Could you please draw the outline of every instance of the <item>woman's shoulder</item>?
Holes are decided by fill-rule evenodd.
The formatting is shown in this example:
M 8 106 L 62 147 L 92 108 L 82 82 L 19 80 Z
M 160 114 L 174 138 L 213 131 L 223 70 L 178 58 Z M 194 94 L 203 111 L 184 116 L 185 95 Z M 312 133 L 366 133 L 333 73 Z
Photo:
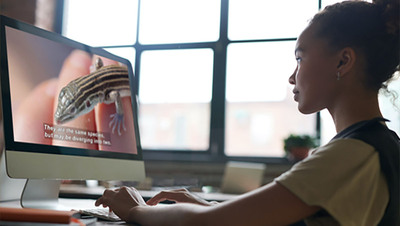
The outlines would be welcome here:
M 384 177 L 380 169 L 379 156 L 374 147 L 360 140 L 349 138 L 344 139 L 336 139 L 316 149 L 312 154 L 302 161 L 293 166 L 291 170 L 287 171 L 275 180 L 284 186 L 303 201 L 309 205 L 313 205 L 320 206 L 328 212 L 332 219 L 336 219 L 340 224 L 347 225 L 355 219 L 367 219 L 366 222 L 373 218 L 373 223 L 382 217 L 384 208 L 387 204 L 389 198 L 387 185 Z M 373 206 L 373 214 L 371 211 L 371 206 Z M 366 187 L 375 189 L 365 189 Z M 367 205 L 365 200 L 368 200 Z
M 336 158 L 344 156 L 348 156 L 350 155 L 354 157 L 369 156 L 375 153 L 375 148 L 371 145 L 361 140 L 350 138 L 341 138 L 333 140 L 328 143 L 313 150 L 311 152 L 309 157 L 312 158 L 312 157 L 319 158 L 323 157 L 330 158 L 332 155 L 337 156 Z

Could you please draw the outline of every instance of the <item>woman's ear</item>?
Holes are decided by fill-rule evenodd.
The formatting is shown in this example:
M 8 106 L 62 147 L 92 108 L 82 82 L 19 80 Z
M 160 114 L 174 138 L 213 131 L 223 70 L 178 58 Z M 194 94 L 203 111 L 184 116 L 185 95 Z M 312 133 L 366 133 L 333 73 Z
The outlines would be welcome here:
M 338 52 L 338 57 L 337 72 L 339 72 L 341 76 L 342 77 L 346 75 L 355 65 L 356 58 L 356 54 L 353 48 L 347 47 L 345 48 L 344 48 Z

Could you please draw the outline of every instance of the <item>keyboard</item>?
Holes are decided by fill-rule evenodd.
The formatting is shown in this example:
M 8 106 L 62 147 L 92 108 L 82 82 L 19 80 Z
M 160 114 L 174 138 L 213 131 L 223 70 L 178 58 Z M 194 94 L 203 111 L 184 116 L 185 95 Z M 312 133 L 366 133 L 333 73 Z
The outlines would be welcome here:
M 116 222 L 117 221 L 121 221 L 121 220 L 114 212 L 110 212 L 108 208 L 95 208 L 93 209 L 87 209 L 79 210 L 79 212 L 83 215 L 87 215 L 96 217 L 103 220 Z

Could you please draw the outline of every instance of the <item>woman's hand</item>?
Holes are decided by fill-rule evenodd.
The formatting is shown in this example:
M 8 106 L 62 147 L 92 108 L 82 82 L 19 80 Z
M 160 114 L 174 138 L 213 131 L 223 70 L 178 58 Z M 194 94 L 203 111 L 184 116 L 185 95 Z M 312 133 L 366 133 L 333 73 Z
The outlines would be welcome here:
M 139 206 L 147 206 L 147 205 L 139 193 L 135 188 L 129 187 L 123 187 L 113 190 L 105 190 L 102 197 L 99 198 L 95 203 L 96 207 L 101 205 L 104 207 L 109 207 L 110 211 L 112 211 L 123 220 L 129 222 L 133 221 L 129 214 L 132 208 Z
M 215 204 L 217 203 L 215 202 L 209 202 L 196 196 L 188 191 L 187 189 L 178 189 L 174 190 L 162 191 L 147 201 L 148 206 L 149 205 L 155 205 L 163 201 L 170 200 L 168 201 L 173 201 L 179 203 L 190 203 L 208 206 Z
M 129 223 L 138 223 L 142 225 L 202 225 L 202 219 L 199 214 L 210 207 L 187 203 L 151 206 L 147 205 L 139 193 L 135 188 L 127 187 L 122 187 L 115 190 L 106 190 L 102 196 L 95 203 L 96 206 L 100 206 L 107 207 L 123 220 Z M 189 194 L 189 192 L 184 192 L 184 190 L 180 188 L 181 192 L 175 192 L 177 199 L 182 200 L 192 200 L 191 196 L 186 199 L 183 198 L 183 194 Z M 169 192 L 161 192 L 161 194 L 173 194 Z

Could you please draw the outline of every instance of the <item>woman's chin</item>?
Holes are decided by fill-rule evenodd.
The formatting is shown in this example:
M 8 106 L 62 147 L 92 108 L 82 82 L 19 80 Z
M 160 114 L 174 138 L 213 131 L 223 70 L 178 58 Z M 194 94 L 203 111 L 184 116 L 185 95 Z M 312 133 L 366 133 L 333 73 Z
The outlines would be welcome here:
M 299 101 L 298 108 L 299 112 L 301 112 L 303 114 L 311 114 L 319 111 L 321 111 L 314 108 L 309 107 L 305 105 L 302 105 Z

